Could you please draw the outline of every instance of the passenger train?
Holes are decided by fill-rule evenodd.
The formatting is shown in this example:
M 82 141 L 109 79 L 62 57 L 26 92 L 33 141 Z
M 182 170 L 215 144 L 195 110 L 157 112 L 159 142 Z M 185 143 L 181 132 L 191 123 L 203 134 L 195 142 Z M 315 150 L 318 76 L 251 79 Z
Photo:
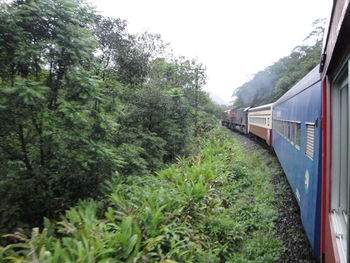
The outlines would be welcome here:
M 314 254 L 321 262 L 334 263 L 350 263 L 349 234 L 349 228 L 348 215 L 350 203 L 350 168 L 349 159 L 350 137 L 349 139 L 350 124 L 349 115 L 350 111 L 349 102 L 350 98 L 349 85 L 350 63 L 350 9 L 349 0 L 334 0 L 331 16 L 325 38 L 320 64 L 311 71 L 285 94 L 274 103 L 251 108 L 243 108 L 224 111 L 223 125 L 246 134 L 252 134 L 260 138 L 273 148 L 292 188 L 300 208 L 301 218 L 306 233 Z

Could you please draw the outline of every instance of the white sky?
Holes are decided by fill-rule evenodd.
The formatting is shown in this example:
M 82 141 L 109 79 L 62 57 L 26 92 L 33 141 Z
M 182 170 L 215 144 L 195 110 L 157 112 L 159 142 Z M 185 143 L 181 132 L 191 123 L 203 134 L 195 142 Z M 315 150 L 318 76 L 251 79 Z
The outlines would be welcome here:
M 196 58 L 207 67 L 208 80 L 204 89 L 216 95 L 226 102 L 230 101 L 233 90 L 249 80 L 253 74 L 263 69 L 279 59 L 288 55 L 295 46 L 299 45 L 312 29 L 311 24 L 315 19 L 328 17 L 331 10 L 332 0 L 195 0 L 90 0 L 102 14 L 127 20 L 128 24 L 127 31 L 131 33 L 139 33 L 145 31 L 161 34 L 163 40 L 170 43 L 175 55 L 183 55 L 189 58 Z

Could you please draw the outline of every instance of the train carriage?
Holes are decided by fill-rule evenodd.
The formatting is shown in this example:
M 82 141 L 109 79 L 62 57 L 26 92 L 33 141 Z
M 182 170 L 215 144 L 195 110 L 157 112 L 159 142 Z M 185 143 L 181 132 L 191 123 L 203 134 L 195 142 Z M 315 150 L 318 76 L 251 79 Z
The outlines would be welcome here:
M 321 83 L 319 71 L 319 67 L 317 66 L 273 104 L 273 118 L 272 145 L 281 164 L 288 180 L 295 194 L 300 210 L 301 218 L 304 228 L 313 250 L 315 256 L 318 258 L 320 254 L 320 241 L 321 235 L 320 231 L 321 221 L 321 126 L 320 124 L 322 104 L 321 95 Z
M 245 134 L 247 133 L 247 112 L 249 108 L 250 107 L 246 108 L 232 109 L 224 111 L 224 117 L 222 121 L 222 125 L 227 127 L 233 130 L 236 130 L 241 132 Z
M 257 106 L 259 107 L 250 108 L 248 111 L 248 132 L 257 136 L 264 140 L 268 145 L 272 145 L 271 144 L 272 114 L 272 104 L 266 104 L 268 105 Z
M 349 101 L 350 48 L 350 6 L 348 0 L 338 0 L 333 2 L 333 7 L 330 21 L 324 44 L 321 66 L 323 96 L 322 121 L 323 134 L 322 143 L 323 148 L 322 173 L 323 177 L 322 182 L 323 191 L 322 206 L 322 237 L 321 248 L 323 256 L 323 262 L 340 262 L 338 263 L 350 262 L 349 235 L 349 225 L 348 221 L 349 207 L 350 172 L 349 157 L 350 144 L 349 135 L 350 128 L 349 113 Z
M 245 134 L 247 133 L 247 113 L 249 108 L 240 108 L 235 110 L 235 115 L 233 119 L 232 120 L 232 129 L 238 130 L 239 131 Z
M 226 127 L 230 127 L 230 125 L 232 118 L 232 110 L 227 110 L 223 112 L 223 114 L 222 125 Z

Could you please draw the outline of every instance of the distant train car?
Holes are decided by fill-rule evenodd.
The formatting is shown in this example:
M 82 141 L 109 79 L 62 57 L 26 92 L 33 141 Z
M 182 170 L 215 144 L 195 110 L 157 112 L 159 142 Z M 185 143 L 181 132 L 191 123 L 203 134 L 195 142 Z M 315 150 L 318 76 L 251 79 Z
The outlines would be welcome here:
M 226 127 L 230 127 L 229 126 L 231 119 L 231 110 L 227 110 L 223 112 L 222 125 Z
M 350 262 L 349 234 L 350 188 L 350 140 L 349 99 L 350 93 L 349 89 L 350 71 L 350 5 L 348 0 L 338 0 L 333 2 L 333 7 L 328 30 L 324 44 L 321 67 L 323 94 L 322 122 L 323 134 L 322 143 L 323 149 L 322 172 L 323 179 L 322 184 L 323 191 L 322 206 L 322 239 L 321 248 L 323 256 L 322 261 L 325 262 L 339 263 Z
M 233 130 L 236 130 L 245 134 L 247 133 L 247 112 L 249 108 L 248 106 L 248 108 L 232 109 L 224 111 L 224 116 L 222 121 L 222 125 L 227 127 Z
M 234 118 L 235 120 L 236 110 L 232 109 L 228 109 L 230 110 L 227 110 L 223 112 L 223 116 L 222 125 L 231 129 L 232 129 L 233 123 Z
M 253 108 L 248 109 L 248 133 L 254 134 L 255 135 L 263 139 L 269 145 L 271 145 L 271 138 L 272 132 L 271 134 L 272 124 L 272 104 L 266 104 L 268 105 L 264 105 Z
M 247 134 L 247 126 L 248 128 L 247 121 L 248 117 L 247 115 L 249 107 L 247 108 L 240 108 L 235 110 L 235 114 L 232 119 L 232 128 L 245 134 Z
M 321 178 L 321 115 L 322 104 L 321 93 L 322 95 L 319 67 L 317 66 L 273 104 L 273 118 L 272 145 L 294 192 L 300 209 L 302 223 L 313 250 L 316 257 L 319 258 L 320 254 L 321 222 Z
M 235 125 L 234 121 L 236 120 L 237 110 L 235 109 L 231 109 L 230 112 L 230 118 L 228 127 L 231 129 L 234 129 Z

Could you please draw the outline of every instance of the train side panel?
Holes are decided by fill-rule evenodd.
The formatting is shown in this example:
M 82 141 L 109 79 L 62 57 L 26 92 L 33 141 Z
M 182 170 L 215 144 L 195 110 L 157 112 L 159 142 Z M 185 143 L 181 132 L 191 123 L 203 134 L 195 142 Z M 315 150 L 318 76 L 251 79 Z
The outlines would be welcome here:
M 246 113 L 245 108 L 241 108 L 236 110 L 236 116 L 234 121 L 235 125 L 235 129 L 245 134 L 247 133 L 247 111 Z
M 269 105 L 265 105 L 250 109 L 248 112 L 248 132 L 257 136 L 264 140 L 269 145 L 271 145 L 271 138 L 272 132 L 271 134 L 272 124 L 272 106 L 270 103 Z
M 321 84 L 320 80 L 315 83 L 306 89 L 301 89 L 289 98 L 280 103 L 273 106 L 273 119 L 272 144 L 290 184 L 294 192 L 300 208 L 301 218 L 307 235 L 316 257 L 320 257 L 320 241 L 321 235 L 320 231 L 321 217 L 321 135 Z
M 322 220 L 322 231 L 323 235 L 322 244 L 323 262 L 328 262 L 341 263 L 350 262 L 350 229 L 348 221 L 350 208 L 350 200 L 349 196 L 350 188 L 350 139 L 349 141 L 350 133 L 349 108 L 350 102 L 350 44 L 350 2 L 346 0 L 333 1 L 333 7 L 329 25 L 324 44 L 321 67 L 323 86 L 323 119 L 322 124 L 324 129 L 323 138 L 323 192 L 322 207 L 323 211 Z

